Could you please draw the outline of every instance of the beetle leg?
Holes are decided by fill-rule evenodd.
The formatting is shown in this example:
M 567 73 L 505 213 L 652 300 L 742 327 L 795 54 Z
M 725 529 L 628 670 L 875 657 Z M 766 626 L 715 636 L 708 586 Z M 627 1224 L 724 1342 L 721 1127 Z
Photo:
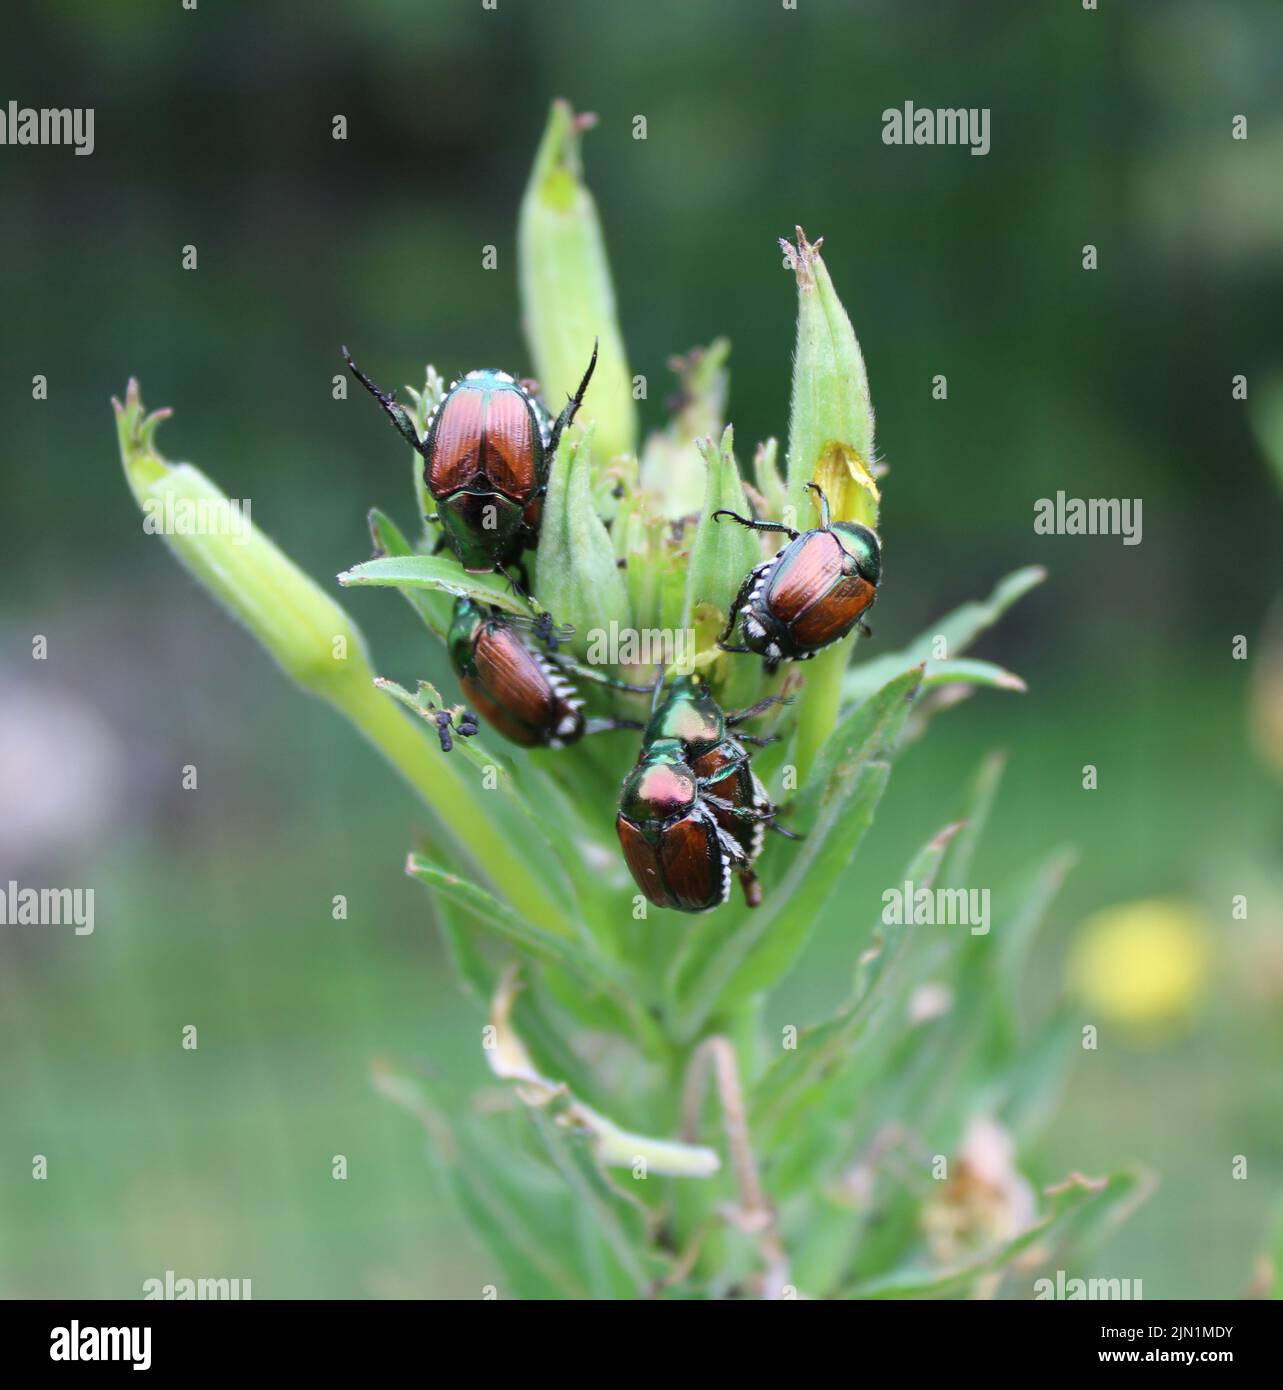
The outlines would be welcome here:
M 748 807 L 739 807 L 728 801 L 705 791 L 700 794 L 704 802 L 743 821 L 757 823 L 770 823 L 778 814 L 778 808 L 772 807 L 764 810 Z
M 873 630 L 865 621 L 859 620 L 857 625 L 861 635 L 867 639 L 873 637 Z
M 751 592 L 751 588 L 757 576 L 759 567 L 755 567 L 743 581 L 730 607 L 726 626 L 717 640 L 717 644 L 720 649 L 733 652 L 748 652 L 749 648 L 742 646 L 732 646 L 728 644 L 743 607 Z
M 723 516 L 727 516 L 746 528 L 762 532 L 772 532 L 786 534 L 792 540 L 798 539 L 799 532 L 781 523 L 773 522 L 766 522 L 744 517 L 735 512 L 728 509 L 717 509 L 713 514 L 714 521 Z
M 726 715 L 725 720 L 728 727 L 733 727 L 763 713 L 769 708 L 777 704 L 793 704 L 793 697 L 775 694 L 764 698 L 753 705 Z
M 798 841 L 805 839 L 805 836 L 797 832 L 792 831 L 780 825 L 777 820 L 772 819 L 766 822 L 766 828 L 774 832 L 787 839 Z M 779 808 L 776 808 L 776 813 L 778 814 Z
M 740 733 L 736 736 L 743 742 L 759 748 L 768 746 L 781 740 L 781 735 L 773 734 L 766 736 L 752 735 Z
M 743 849 L 731 835 L 718 825 L 717 832 L 719 841 L 724 851 L 734 864 L 747 864 L 747 857 Z
M 374 396 L 405 440 L 418 452 L 426 458 L 425 446 L 419 439 L 418 433 L 406 409 L 396 402 L 394 393 L 383 392 L 356 365 L 346 346 L 342 346 L 341 351 L 348 368 L 357 380 Z
M 596 367 L 598 355 L 598 342 L 595 338 L 592 356 L 587 369 L 575 395 L 570 398 L 553 425 L 548 444 L 548 457 L 555 457 L 562 433 L 572 422 L 580 406 Z
M 589 680 L 613 690 L 650 695 L 653 691 L 653 684 L 642 685 L 630 683 L 583 666 L 572 659 L 557 652 L 550 652 L 559 665 L 579 678 Z

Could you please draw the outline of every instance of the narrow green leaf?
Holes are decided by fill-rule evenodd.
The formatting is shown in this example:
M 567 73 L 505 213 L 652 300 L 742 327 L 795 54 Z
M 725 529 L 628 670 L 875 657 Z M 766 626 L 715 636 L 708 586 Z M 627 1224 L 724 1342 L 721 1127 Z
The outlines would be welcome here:
M 401 587 L 400 591 L 428 628 L 443 641 L 449 629 L 455 598 L 446 593 L 415 585 Z M 405 559 L 416 555 L 414 548 L 393 521 L 379 509 L 375 508 L 368 513 L 368 522 L 377 558 Z
M 407 859 L 406 872 L 469 911 L 475 920 L 496 932 L 510 944 L 533 956 L 571 969 L 583 980 L 595 988 L 617 983 L 615 973 L 606 962 L 593 956 L 574 942 L 536 927 L 478 885 L 429 861 L 413 852 Z
M 357 565 L 337 575 L 339 582 L 346 587 L 372 586 L 432 590 L 456 597 L 467 597 L 511 613 L 529 616 L 529 606 L 511 591 L 502 576 L 491 574 L 469 574 L 455 560 L 443 557 L 410 554 L 384 556 Z
M 879 987 L 901 958 L 908 930 L 905 924 L 884 925 L 880 921 L 875 925 L 871 944 L 858 959 L 851 998 L 833 1017 L 800 1033 L 795 1048 L 781 1052 L 752 1091 L 751 1108 L 754 1130 L 764 1137 L 794 1125 L 809 1103 L 820 1099 L 821 1089 L 833 1085 L 843 1070 L 855 1060 L 855 1048 L 879 999 Z M 957 824 L 943 828 L 917 852 L 904 872 L 904 878 L 923 888 L 933 887 L 949 845 L 960 828 Z
M 483 1008 L 487 1007 L 495 988 L 496 974 L 477 945 L 476 916 L 458 901 L 443 894 L 433 894 L 432 904 L 438 927 L 457 979 L 466 993 Z
M 775 983 L 791 968 L 872 819 L 890 772 L 886 759 L 893 752 L 921 680 L 920 669 L 899 678 L 850 715 L 833 732 L 820 754 L 812 781 L 798 798 L 797 823 L 804 834 L 780 880 L 770 882 L 763 905 L 745 918 L 735 932 L 710 958 L 679 998 L 674 1026 L 680 1038 L 694 1037 L 710 1014 Z
M 1016 1257 L 1036 1246 L 1052 1253 L 1063 1252 L 1068 1244 L 1081 1245 L 1083 1234 L 1116 1224 L 1148 1195 L 1149 1181 L 1141 1172 L 1121 1171 L 1098 1183 L 1076 1178 L 1048 1191 L 1047 1209 L 1042 1218 L 1017 1236 L 972 1259 L 947 1268 L 909 1268 L 845 1289 L 842 1297 L 857 1299 L 911 1298 L 940 1298 L 963 1295 L 983 1276 L 1009 1266 Z
M 609 1181 L 586 1145 L 557 1131 L 539 1111 L 530 1112 L 539 1135 L 552 1162 L 568 1186 L 581 1219 L 579 1229 L 582 1254 L 598 1298 L 643 1297 L 669 1264 L 647 1253 L 647 1216 L 639 1201 L 630 1201 Z
M 976 849 L 987 825 L 1006 764 L 1005 753 L 992 751 L 983 760 L 972 779 L 959 814 L 962 828 L 951 844 L 941 874 L 941 887 L 958 888 L 967 885 Z
M 943 672 L 945 668 L 959 665 L 957 658 L 985 631 L 994 625 L 1008 609 L 1045 579 L 1046 570 L 1032 565 L 1012 573 L 1000 581 L 987 600 L 969 602 L 948 615 L 902 650 L 851 666 L 844 676 L 842 689 L 843 699 L 861 699 L 882 686 L 898 673 L 926 661 L 928 671 Z M 976 682 L 1011 688 L 996 680 Z M 935 654 L 940 651 L 947 653 L 947 659 L 935 660 Z M 939 679 L 949 679 L 941 673 Z
M 1062 1097 L 1080 1037 L 1078 1021 L 1062 1015 L 1052 1018 L 1040 1027 L 1029 1041 L 1022 1042 L 1008 1074 L 1003 1081 L 1004 1098 L 1000 1113 L 1001 1123 L 1021 1142 L 1037 1134 L 1053 1117 Z
M 562 1178 L 507 1141 L 517 1115 L 475 1121 L 449 1121 L 444 1103 L 432 1094 L 427 1078 L 409 1073 L 405 1067 L 380 1059 L 372 1068 L 375 1089 L 414 1116 L 425 1129 L 429 1160 L 468 1224 L 503 1273 L 495 1282 L 501 1296 L 530 1299 L 587 1298 L 591 1291 L 587 1275 L 564 1238 L 565 1224 L 574 1217 L 572 1203 Z

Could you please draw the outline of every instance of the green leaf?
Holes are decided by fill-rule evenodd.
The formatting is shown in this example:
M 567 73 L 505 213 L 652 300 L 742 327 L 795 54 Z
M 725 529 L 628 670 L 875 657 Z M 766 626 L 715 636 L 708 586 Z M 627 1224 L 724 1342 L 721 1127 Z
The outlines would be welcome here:
M 941 874 L 941 887 L 958 888 L 967 885 L 975 852 L 988 822 L 1005 767 L 1005 754 L 993 751 L 983 760 L 971 782 L 959 814 L 961 829 L 950 845 Z
M 447 593 L 420 586 L 403 586 L 400 591 L 428 628 L 439 638 L 444 640 L 450 626 L 455 599 Z M 375 508 L 368 513 L 368 522 L 377 558 L 403 559 L 416 556 L 416 551 L 393 521 L 379 509 Z
M 1046 578 L 1046 570 L 1038 566 L 1030 566 L 1014 572 L 1000 581 L 987 600 L 968 602 L 941 620 L 930 630 L 921 634 L 905 649 L 851 666 L 843 677 L 842 693 L 844 699 L 862 699 L 904 670 L 926 662 L 928 675 L 936 675 L 936 683 L 949 679 L 974 679 L 974 683 L 995 685 L 999 688 L 1023 689 L 1023 685 L 1003 684 L 1002 680 L 983 680 L 966 674 L 950 677 L 946 672 L 959 664 L 957 659 L 979 635 L 994 625 L 1009 608 Z M 935 660 L 934 655 L 942 638 L 947 659 Z M 1004 672 L 1010 682 L 1020 679 Z
M 417 1118 L 427 1132 L 427 1156 L 447 1191 L 503 1274 L 491 1281 L 502 1298 L 588 1298 L 592 1287 L 575 1247 L 565 1237 L 576 1206 L 560 1174 L 533 1160 L 514 1126 L 528 1126 L 524 1115 L 511 1114 L 472 1120 L 447 1119 L 447 1109 L 425 1077 L 413 1075 L 405 1067 L 379 1059 L 373 1067 L 374 1088 Z
M 806 1115 L 812 1124 L 816 1118 L 807 1112 L 855 1060 L 855 1048 L 881 998 L 879 988 L 901 958 L 908 930 L 906 923 L 884 925 L 879 921 L 874 927 L 871 945 L 861 954 L 856 968 L 851 999 L 832 1017 L 799 1033 L 796 1047 L 782 1052 L 754 1088 L 751 1100 L 752 1127 L 765 1138 L 782 1131 L 797 1131 Z M 933 887 L 949 846 L 961 827 L 955 824 L 942 829 L 917 852 L 904 872 L 904 878 L 923 888 Z
M 1063 1015 L 1051 1018 L 1039 1028 L 1030 1040 L 1021 1042 L 1001 1089 L 1005 1092 L 1000 1112 L 1001 1123 L 1021 1142 L 1037 1134 L 1052 1118 L 1062 1097 L 1080 1037 L 1078 1022 Z
M 459 875 L 444 869 L 415 852 L 406 861 L 406 873 L 468 910 L 475 921 L 489 928 L 523 953 L 569 968 L 593 988 L 605 988 L 618 982 L 613 968 L 572 941 L 535 926 L 478 885 Z
M 842 1297 L 857 1299 L 913 1298 L 942 1298 L 962 1296 L 983 1276 L 1005 1268 L 1019 1256 L 1034 1247 L 1062 1254 L 1068 1247 L 1078 1248 L 1089 1234 L 1099 1236 L 1108 1226 L 1117 1224 L 1147 1196 L 1152 1184 L 1142 1172 L 1122 1171 L 1096 1183 L 1076 1177 L 1048 1191 L 1047 1210 L 1038 1222 L 991 1250 L 947 1268 L 911 1267 L 845 1289 Z
M 469 574 L 454 559 L 418 554 L 384 556 L 357 565 L 337 575 L 339 582 L 346 587 L 362 587 L 369 586 L 433 590 L 455 597 L 467 597 L 511 613 L 528 616 L 530 611 L 528 604 L 511 592 L 502 576 L 491 574 Z
M 376 689 L 361 634 L 346 613 L 256 527 L 248 527 L 241 539 L 235 534 L 176 534 L 165 537 L 186 568 L 247 627 L 276 661 L 305 691 L 330 701 L 417 791 L 443 831 L 480 871 L 490 875 L 531 918 L 548 929 L 568 928 L 564 906 L 529 865 L 495 834 L 495 825 L 477 787 L 450 761 Z M 131 381 L 124 404 L 115 402 L 120 447 L 127 481 L 142 508 L 187 506 L 226 507 L 227 499 L 208 478 L 188 464 L 172 466 L 155 451 L 155 431 L 168 412 L 145 416 L 136 382 Z M 371 561 L 370 566 L 453 565 L 420 557 Z M 495 601 L 509 606 L 514 600 L 503 594 Z
M 798 799 L 797 824 L 805 835 L 778 881 L 770 882 L 763 905 L 748 916 L 699 969 L 684 990 L 678 980 L 679 999 L 674 1024 L 678 1037 L 693 1038 L 710 1014 L 777 982 L 793 965 L 817 919 L 849 863 L 872 817 L 889 775 L 888 759 L 896 745 L 921 681 L 921 670 L 906 673 L 844 719 L 821 750 L 812 781 Z
M 475 915 L 463 907 L 462 902 L 442 894 L 434 894 L 432 901 L 438 927 L 457 979 L 464 990 L 475 1002 L 485 1007 L 494 991 L 496 980 L 495 972 L 478 946 Z
M 644 1296 L 671 1263 L 646 1250 L 648 1217 L 638 1197 L 630 1199 L 610 1181 L 585 1144 L 556 1131 L 542 1113 L 532 1111 L 532 1118 L 549 1155 L 575 1200 L 582 1256 L 593 1286 L 594 1298 L 623 1298 Z
M 576 116 L 567 101 L 554 100 L 520 210 L 518 225 L 518 276 L 525 332 L 545 398 L 554 414 L 578 387 L 596 339 L 600 358 L 584 400 L 582 419 L 596 424 L 593 447 L 601 463 L 636 450 L 637 428 L 636 409 L 603 235 L 595 203 L 582 178 L 579 135 L 595 123 L 595 116 Z
M 716 521 L 712 513 L 723 508 L 744 516 L 750 514 L 733 451 L 733 429 L 727 425 L 715 450 L 709 440 L 700 440 L 700 450 L 707 468 L 703 509 L 691 549 L 682 627 L 693 627 L 698 607 L 708 605 L 718 613 L 722 622 L 745 577 L 760 560 L 761 552 L 756 533 L 724 518 Z

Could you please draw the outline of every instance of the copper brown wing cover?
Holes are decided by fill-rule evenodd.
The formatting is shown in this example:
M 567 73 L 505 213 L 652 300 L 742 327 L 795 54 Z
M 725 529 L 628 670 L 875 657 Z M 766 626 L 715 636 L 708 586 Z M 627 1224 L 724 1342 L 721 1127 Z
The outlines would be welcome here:
M 712 819 L 692 813 L 665 829 L 660 850 L 660 860 L 664 879 L 676 905 L 687 911 L 701 911 L 722 901 L 724 881 L 723 856 Z
M 493 489 L 519 502 L 528 497 L 537 484 L 531 411 L 524 398 L 514 390 L 495 391 L 489 395 L 484 434 L 484 471 Z
M 502 626 L 483 629 L 476 642 L 472 654 L 477 675 L 460 679 L 465 694 L 483 716 L 512 741 L 522 746 L 534 746 L 544 741 L 547 733 L 556 727 L 560 704 L 545 673 L 533 654 L 514 634 Z
M 635 824 L 621 814 L 616 819 L 617 832 L 624 858 L 635 881 L 650 901 L 661 907 L 667 907 L 672 905 L 665 887 L 658 854 Z

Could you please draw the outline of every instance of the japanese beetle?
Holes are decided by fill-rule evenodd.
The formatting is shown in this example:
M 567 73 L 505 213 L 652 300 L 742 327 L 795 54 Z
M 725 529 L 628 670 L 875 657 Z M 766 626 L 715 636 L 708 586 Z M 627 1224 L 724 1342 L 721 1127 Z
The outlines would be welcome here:
M 702 799 L 700 778 L 686 760 L 679 741 L 666 739 L 644 746 L 641 758 L 624 782 L 616 826 L 624 858 L 637 885 L 654 905 L 689 912 L 706 912 L 726 901 L 729 894 L 732 864 L 742 864 L 746 857 L 736 838 L 722 828 L 712 808 Z
M 439 508 L 428 520 L 442 523 L 442 538 L 468 572 L 502 571 L 537 541 L 541 513 L 552 464 L 562 433 L 573 420 L 596 367 L 597 344 L 578 390 L 555 419 L 527 386 L 505 372 L 492 369 L 474 370 L 452 383 L 428 419 L 422 441 L 406 410 L 358 369 L 346 347 L 341 350 L 351 372 L 376 399 L 408 443 L 423 457 L 426 488 Z
M 761 851 L 767 826 L 795 839 L 775 823 L 777 810 L 751 767 L 748 751 L 727 729 L 759 713 L 781 699 L 774 695 L 743 711 L 725 715 L 703 683 L 692 677 L 679 677 L 657 703 L 643 737 L 642 755 L 624 785 L 616 827 L 625 859 L 640 889 L 658 906 L 693 912 L 707 911 L 727 899 L 732 868 L 738 873 L 749 908 L 760 905 L 761 889 L 752 866 Z M 743 741 L 761 744 L 770 740 L 742 734 Z
M 731 607 L 719 645 L 724 651 L 761 653 L 768 675 L 783 661 L 812 659 L 819 651 L 847 635 L 858 623 L 865 632 L 862 616 L 874 602 L 881 577 L 881 546 L 876 532 L 857 522 L 831 522 L 828 500 L 816 483 L 807 484 L 820 498 L 821 526 L 801 533 L 782 524 L 749 519 L 722 508 L 713 517 L 727 516 L 752 530 L 784 533 L 789 539 L 773 558 L 755 567 L 746 578 Z M 742 645 L 729 644 L 737 622 L 741 620 Z
M 640 729 L 639 721 L 584 717 L 583 701 L 568 677 L 573 671 L 616 689 L 648 691 L 650 687 L 630 686 L 601 675 L 587 672 L 542 652 L 524 635 L 522 619 L 503 616 L 463 596 L 456 601 L 447 638 L 448 654 L 467 701 L 490 724 L 513 743 L 523 747 L 563 748 L 590 734 L 620 728 Z M 537 620 L 531 625 L 537 634 L 542 630 Z

